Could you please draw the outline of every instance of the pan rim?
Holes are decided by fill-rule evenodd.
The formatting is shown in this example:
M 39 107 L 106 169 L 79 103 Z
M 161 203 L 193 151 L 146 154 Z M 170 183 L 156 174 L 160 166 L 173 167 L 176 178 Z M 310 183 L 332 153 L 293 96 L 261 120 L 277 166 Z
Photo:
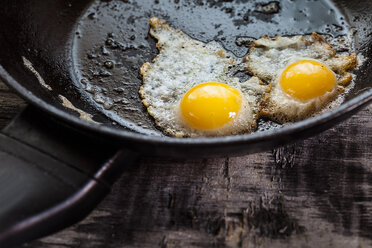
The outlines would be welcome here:
M 109 137 L 116 138 L 127 141 L 142 142 L 146 143 L 182 146 L 214 145 L 213 144 L 225 145 L 242 144 L 240 143 L 251 144 L 295 134 L 326 123 L 348 114 L 354 110 L 358 110 L 372 102 L 372 88 L 367 90 L 359 95 L 343 103 L 342 105 L 335 109 L 301 121 L 276 129 L 233 136 L 215 137 L 189 138 L 183 138 L 163 136 L 152 136 L 119 129 L 83 120 L 44 101 L 25 88 L 14 79 L 4 68 L 0 63 L 0 79 L 14 90 L 25 100 L 29 103 L 40 108 L 52 116 L 58 119 L 74 126 L 80 128 L 93 132 L 99 133 Z M 314 135 L 318 133 L 317 131 Z

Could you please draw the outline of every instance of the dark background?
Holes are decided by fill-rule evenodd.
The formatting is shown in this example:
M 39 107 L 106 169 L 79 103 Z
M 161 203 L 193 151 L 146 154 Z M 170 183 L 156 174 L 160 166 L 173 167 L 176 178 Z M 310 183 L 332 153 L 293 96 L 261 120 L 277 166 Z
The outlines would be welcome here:
M 319 135 L 292 145 L 261 153 L 232 158 L 181 160 L 153 158 L 142 158 L 138 165 L 128 168 L 114 186 L 111 194 L 83 221 L 65 230 L 48 237 L 26 244 L 22 247 L 41 248 L 82 248 L 157 247 L 357 247 L 370 247 L 372 243 L 372 121 L 371 114 L 371 105 L 345 122 Z M 4 127 L 26 104 L 0 82 L 0 127 Z

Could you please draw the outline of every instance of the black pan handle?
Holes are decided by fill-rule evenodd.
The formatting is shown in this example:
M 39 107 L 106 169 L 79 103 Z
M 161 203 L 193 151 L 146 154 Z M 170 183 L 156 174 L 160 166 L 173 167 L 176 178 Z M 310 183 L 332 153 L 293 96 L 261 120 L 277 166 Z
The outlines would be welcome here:
M 0 133 L 0 247 L 11 247 L 55 232 L 77 222 L 89 214 L 94 208 L 108 193 L 112 184 L 121 173 L 123 169 L 135 163 L 137 154 L 94 139 L 68 127 L 33 107 L 27 107 L 15 120 Z

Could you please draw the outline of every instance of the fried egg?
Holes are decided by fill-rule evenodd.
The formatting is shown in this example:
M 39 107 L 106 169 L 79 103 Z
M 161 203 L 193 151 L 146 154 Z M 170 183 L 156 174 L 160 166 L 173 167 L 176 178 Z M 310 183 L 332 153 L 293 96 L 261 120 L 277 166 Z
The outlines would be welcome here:
M 139 92 L 149 113 L 154 119 L 156 124 L 168 134 L 180 137 L 215 136 L 230 135 L 251 132 L 255 126 L 260 110 L 260 101 L 267 91 L 268 87 L 261 82 L 256 76 L 247 81 L 242 82 L 237 78 L 230 75 L 230 69 L 238 64 L 233 55 L 223 49 L 221 45 L 215 42 L 204 43 L 193 39 L 179 30 L 172 29 L 164 20 L 156 18 L 150 18 L 150 34 L 159 41 L 156 45 L 160 53 L 150 62 L 146 62 L 141 68 L 141 74 L 143 78 L 143 83 Z
M 261 114 L 270 118 L 280 123 L 293 122 L 305 119 L 331 106 L 333 107 L 338 106 L 341 102 L 338 97 L 345 92 L 345 87 L 353 80 L 353 74 L 348 72 L 356 67 L 357 61 L 355 54 L 338 54 L 320 35 L 313 33 L 312 35 L 287 37 L 276 37 L 274 38 L 264 37 L 253 42 L 249 52 L 245 58 L 248 71 L 254 75 L 272 85 L 272 89 L 263 106 Z

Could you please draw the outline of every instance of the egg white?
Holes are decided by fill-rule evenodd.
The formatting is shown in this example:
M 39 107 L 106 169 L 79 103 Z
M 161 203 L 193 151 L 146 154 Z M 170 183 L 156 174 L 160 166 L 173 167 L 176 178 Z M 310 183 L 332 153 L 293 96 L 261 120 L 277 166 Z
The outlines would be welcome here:
M 280 123 L 295 122 L 309 117 L 330 106 L 335 107 L 340 104 L 331 104 L 336 98 L 345 91 L 345 88 L 351 81 L 354 75 L 348 71 L 356 67 L 357 64 L 356 55 L 338 54 L 320 35 L 313 33 L 312 35 L 287 37 L 276 37 L 274 38 L 264 37 L 253 42 L 249 52 L 245 58 L 247 65 L 247 69 L 254 75 L 272 85 L 272 89 L 269 96 L 263 105 L 261 114 L 270 118 Z M 331 91 L 319 97 L 311 99 L 307 101 L 301 101 L 285 93 L 280 86 L 279 79 L 282 73 L 287 66 L 299 60 L 314 60 L 323 63 L 335 73 L 337 82 L 335 88 Z M 338 103 L 342 102 L 337 100 Z
M 231 68 L 237 65 L 236 60 L 233 55 L 224 50 L 222 46 L 215 42 L 205 43 L 192 39 L 181 31 L 172 29 L 165 21 L 157 18 L 151 18 L 150 23 L 151 27 L 150 34 L 158 40 L 157 46 L 159 53 L 151 63 L 147 62 L 141 68 L 141 73 L 143 77 L 143 84 L 140 89 L 140 94 L 149 113 L 154 119 L 157 125 L 170 135 L 181 137 L 214 136 L 231 135 L 249 132 L 255 127 L 257 118 L 260 111 L 260 102 L 262 97 L 266 92 L 268 88 L 258 78 L 254 77 L 245 82 L 240 82 L 238 78 L 230 76 L 229 72 Z M 224 83 L 236 88 L 241 94 L 243 99 L 241 108 L 237 116 L 234 120 L 220 128 L 209 130 L 199 130 L 188 125 L 183 118 L 180 112 L 180 102 L 185 93 L 194 86 L 205 82 L 217 82 Z

